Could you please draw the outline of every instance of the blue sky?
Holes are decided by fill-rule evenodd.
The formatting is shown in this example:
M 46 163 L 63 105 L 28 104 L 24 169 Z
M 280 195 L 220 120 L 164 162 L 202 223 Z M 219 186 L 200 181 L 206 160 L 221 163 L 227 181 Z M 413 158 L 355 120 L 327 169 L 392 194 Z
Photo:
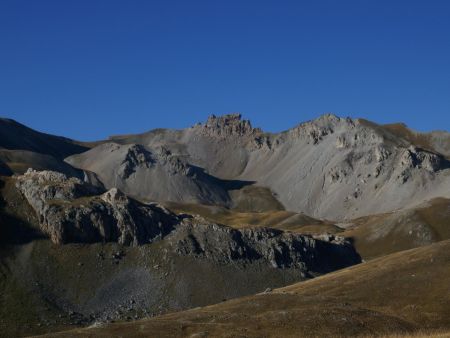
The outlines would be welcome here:
M 429 0 L 281 1 L 222 0 L 188 1 L 156 0 L 140 1 L 90 0 L 46 1 L 0 0 L 0 115 L 12 118 L 40 130 L 84 140 L 100 139 L 112 134 L 140 132 L 158 127 L 182 128 L 204 120 L 212 113 L 240 112 L 255 125 L 269 131 L 283 130 L 326 112 L 332 112 L 342 116 L 364 117 L 381 123 L 401 121 L 418 130 L 450 129 L 450 1 Z

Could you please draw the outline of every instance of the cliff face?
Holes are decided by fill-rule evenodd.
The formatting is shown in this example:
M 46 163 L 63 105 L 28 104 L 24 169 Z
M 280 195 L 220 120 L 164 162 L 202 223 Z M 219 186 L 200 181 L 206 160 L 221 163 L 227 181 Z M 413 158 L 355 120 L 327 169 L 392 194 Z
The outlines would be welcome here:
M 316 237 L 300 235 L 267 228 L 237 230 L 215 224 L 209 224 L 201 222 L 188 223 L 181 227 L 169 237 L 176 252 L 182 255 L 193 255 L 200 258 L 204 258 L 227 264 L 234 261 L 247 262 L 261 261 L 270 266 L 283 269 L 291 268 L 300 270 L 303 277 L 308 276 L 312 273 L 323 273 L 360 263 L 361 259 L 354 249 L 350 242 L 341 237 L 330 236 Z
M 202 218 L 185 215 L 178 216 L 155 204 L 143 204 L 131 198 L 114 188 L 106 192 L 76 178 L 70 178 L 61 173 L 46 171 L 39 172 L 30 170 L 25 174 L 18 177 L 16 186 L 36 212 L 42 230 L 55 244 L 77 243 L 114 242 L 129 246 L 137 246 L 167 239 L 176 254 L 196 256 L 230 265 L 234 260 L 246 262 L 260 261 L 274 268 L 292 268 L 301 270 L 305 273 L 330 271 L 359 262 L 359 257 L 348 241 L 338 237 L 316 238 L 264 228 L 239 230 L 216 224 L 209 223 Z
M 145 205 L 128 197 L 115 188 L 103 193 L 97 188 L 76 178 L 69 178 L 63 174 L 47 171 L 38 172 L 34 171 L 29 171 L 24 175 L 17 178 L 17 187 L 37 213 L 42 231 L 48 235 L 54 243 L 59 244 L 78 242 L 84 243 L 105 242 L 117 242 L 124 245 L 137 245 L 151 242 L 156 238 L 161 238 L 171 231 L 174 225 L 179 221 L 178 217 L 166 210 L 154 205 Z

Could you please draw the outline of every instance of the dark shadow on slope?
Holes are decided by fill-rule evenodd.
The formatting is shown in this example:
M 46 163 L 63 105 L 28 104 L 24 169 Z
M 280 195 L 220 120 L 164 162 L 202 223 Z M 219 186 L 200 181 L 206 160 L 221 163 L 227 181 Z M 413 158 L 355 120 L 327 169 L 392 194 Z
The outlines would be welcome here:
M 0 212 L 0 246 L 7 245 L 14 245 L 25 244 L 37 239 L 42 239 L 46 238 L 40 231 L 34 228 L 27 223 L 13 216 L 6 214 L 3 209 Z
M 71 155 L 84 152 L 88 150 L 89 148 L 76 143 L 76 141 L 63 137 L 42 133 L 27 127 L 13 120 L 4 118 L 0 118 L 0 146 L 6 149 L 17 150 L 25 150 L 50 155 L 61 160 Z
M 247 186 L 255 185 L 256 181 L 252 181 L 234 180 L 220 180 L 226 190 L 230 191 L 231 190 L 239 190 Z
M 203 168 L 189 164 L 189 165 L 193 170 L 192 174 L 201 177 L 201 181 L 207 182 L 210 187 L 215 187 L 225 195 L 223 199 L 224 203 L 217 202 L 216 204 L 234 210 L 244 212 L 261 212 L 285 210 L 285 208 L 274 193 L 269 188 L 256 185 L 257 181 L 235 180 L 230 180 L 218 178 L 207 173 Z
M 423 148 L 418 147 L 416 148 L 419 152 L 423 152 L 431 154 L 436 156 L 436 162 L 432 163 L 433 167 L 433 170 L 436 172 L 448 169 L 450 168 L 450 161 L 448 158 L 441 154 L 435 151 L 431 151 Z M 418 165 L 419 161 L 416 157 L 413 157 L 413 161 L 415 161 L 414 165 Z
M 46 238 L 39 229 L 35 228 L 28 222 L 13 215 L 10 211 L 10 207 L 5 200 L 3 195 L 0 195 L 0 246 L 11 245 L 25 244 L 37 239 L 42 239 Z M 0 179 L 0 189 L 3 194 L 3 189 L 5 185 L 4 181 Z
M 208 173 L 207 173 L 205 169 L 195 165 L 189 164 L 189 166 L 193 169 L 195 174 L 203 176 L 204 178 L 208 180 L 212 183 L 228 191 L 231 190 L 237 190 L 242 188 L 246 186 L 252 185 L 256 183 L 256 181 L 233 180 L 222 179 L 214 176 Z

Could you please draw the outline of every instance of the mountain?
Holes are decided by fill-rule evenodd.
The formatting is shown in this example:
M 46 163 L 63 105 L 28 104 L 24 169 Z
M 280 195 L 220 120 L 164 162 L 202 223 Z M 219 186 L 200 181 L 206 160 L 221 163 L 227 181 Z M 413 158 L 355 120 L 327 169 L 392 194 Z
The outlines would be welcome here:
M 205 173 L 202 169 L 185 162 L 183 158 L 175 155 L 163 147 L 152 149 L 139 144 L 120 145 L 115 143 L 105 143 L 84 153 L 67 158 L 66 161 L 76 167 L 85 170 L 95 172 L 100 180 L 108 187 L 116 187 L 131 195 L 147 200 L 160 201 L 167 201 L 174 200 L 182 202 L 215 203 L 226 205 L 230 199 L 227 191 L 222 181 Z
M 269 188 L 286 210 L 304 213 L 312 217 L 336 220 L 344 220 L 416 206 L 435 197 L 450 197 L 450 161 L 433 147 L 426 149 L 420 148 L 418 143 L 398 132 L 393 132 L 391 127 L 385 127 L 360 119 L 340 118 L 333 115 L 325 115 L 315 120 L 303 123 L 287 131 L 276 134 L 265 133 L 237 114 L 232 114 L 219 117 L 211 116 L 206 123 L 182 130 L 153 130 L 143 134 L 111 137 L 110 141 L 123 145 L 139 144 L 153 150 L 162 146 L 174 157 L 181 158 L 188 164 L 204 169 L 206 173 L 220 179 L 249 182 L 254 182 L 254 185 Z M 111 173 L 105 174 L 102 165 L 98 168 L 96 163 L 108 162 L 112 155 L 107 148 L 102 145 L 87 153 L 69 158 L 68 162 L 75 167 L 91 170 L 99 175 L 103 173 L 106 186 L 116 185 L 126 187 L 127 181 Z M 132 189 L 138 198 L 151 199 L 163 188 L 153 179 L 148 181 L 140 180 L 141 184 L 154 187 L 143 188 Z M 213 196 L 207 201 L 211 204 L 225 205 L 223 199 Z M 167 198 L 172 202 L 185 202 L 173 194 Z M 177 185 L 182 190 L 191 191 L 188 187 Z
M 86 143 L 41 133 L 10 120 L 0 120 L 0 336 L 11 337 L 70 330 L 61 336 L 157 335 L 162 336 L 294 336 L 303 335 L 328 336 L 414 333 L 450 330 L 448 288 L 450 185 L 449 134 L 444 132 L 418 133 L 401 124 L 379 125 L 363 119 L 342 118 L 328 114 L 280 133 L 266 133 L 237 114 L 209 117 L 207 121 L 182 130 L 156 129 L 142 134 L 112 136 L 108 140 Z M 127 322 L 147 318 L 131 326 Z M 91 327 L 81 331 L 69 331 L 81 327 Z
M 253 337 L 266 337 L 369 336 L 419 336 L 424 337 L 437 331 L 436 337 L 446 337 L 450 332 L 450 294 L 449 290 L 450 270 L 450 240 L 433 245 L 390 255 L 353 267 L 318 278 L 283 288 L 210 306 L 129 323 L 120 323 L 46 335 L 46 337 L 146 337 L 150 335 L 161 337 L 195 337 L 199 336 L 224 337 L 240 336 Z
M 2 178 L 0 213 L 0 286 L 3 291 L 0 295 L 0 321 L 2 328 L 0 336 L 11 337 L 42 333 L 95 323 L 137 318 L 205 305 L 286 285 L 359 263 L 361 259 L 348 240 L 337 236 L 314 236 L 290 233 L 268 228 L 235 229 L 187 214 L 176 214 L 155 203 L 142 203 L 113 188 L 107 191 L 88 182 L 56 172 L 28 170 L 24 175 Z
M 436 197 L 450 197 L 449 181 L 450 163 L 447 159 L 450 136 L 446 132 L 417 133 L 400 124 L 383 126 L 361 119 L 340 118 L 329 114 L 301 124 L 284 132 L 272 134 L 253 127 L 249 120 L 243 120 L 240 114 L 212 116 L 204 123 L 182 130 L 158 129 L 136 135 L 113 136 L 109 140 L 87 144 L 37 132 L 6 118 L 0 121 L 0 153 L 4 173 L 14 172 L 23 173 L 30 167 L 42 170 L 54 170 L 82 178 L 82 170 L 94 172 L 107 188 L 117 187 L 139 199 L 146 200 L 205 204 L 232 207 L 237 204 L 234 196 L 239 194 L 245 199 L 250 186 L 267 189 L 285 210 L 300 212 L 312 217 L 340 221 L 417 206 Z
M 0 120 L 0 147 L 3 148 L 13 150 L 27 150 L 32 152 L 50 155 L 56 158 L 61 159 L 76 153 L 80 153 L 87 150 L 88 148 L 68 138 L 56 136 L 39 132 L 29 128 L 13 120 L 2 118 Z
M 250 227 L 269 227 L 301 234 L 334 234 L 351 239 L 356 249 L 363 259 L 368 260 L 392 253 L 427 245 L 445 240 L 450 239 L 450 228 L 449 224 L 450 212 L 450 200 L 445 198 L 436 198 L 415 207 L 398 210 L 387 213 L 376 214 L 350 220 L 343 223 L 326 220 L 315 219 L 304 214 L 280 210 L 270 210 L 254 212 L 236 210 L 218 206 L 202 205 L 196 204 L 164 203 L 168 208 L 179 213 L 196 214 L 200 215 L 209 221 L 223 224 L 240 229 Z
M 450 134 L 445 131 L 435 131 L 428 133 L 422 133 L 414 131 L 408 128 L 405 124 L 401 123 L 386 125 L 381 127 L 397 136 L 405 139 L 416 146 L 433 152 L 437 152 L 442 154 L 446 156 L 447 158 L 450 157 Z
M 11 119 L 0 118 L 0 161 L 7 170 L 2 172 L 5 174 L 17 173 L 22 174 L 29 168 L 55 170 L 73 175 L 81 175 L 79 172 L 63 161 L 65 157 L 88 150 L 89 148 L 80 143 L 67 138 L 42 133 L 29 128 Z

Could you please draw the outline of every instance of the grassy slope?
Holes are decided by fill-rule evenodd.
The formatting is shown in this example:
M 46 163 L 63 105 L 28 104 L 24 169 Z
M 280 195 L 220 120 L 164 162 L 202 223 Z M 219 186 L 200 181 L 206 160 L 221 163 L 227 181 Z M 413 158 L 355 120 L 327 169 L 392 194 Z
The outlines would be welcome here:
M 317 220 L 306 215 L 282 210 L 273 210 L 265 212 L 246 212 L 222 207 L 191 204 L 167 203 L 166 206 L 176 212 L 183 213 L 197 214 L 212 222 L 224 224 L 237 228 L 243 228 L 261 226 L 270 227 L 293 232 L 311 234 L 332 233 L 352 239 L 357 250 L 363 258 L 367 260 L 383 256 L 392 253 L 419 247 L 443 240 L 450 239 L 450 228 L 448 220 L 450 219 L 450 199 L 438 198 L 413 209 L 397 211 L 390 213 L 362 217 L 351 222 L 352 226 L 345 231 L 331 222 L 324 220 Z
M 450 240 L 428 246 L 397 253 L 311 280 L 267 293 L 234 300 L 215 305 L 143 320 L 131 323 L 119 323 L 103 327 L 80 330 L 51 335 L 48 337 L 109 337 L 113 336 L 132 337 L 179 337 L 184 336 L 259 337 L 330 336 L 408 334 L 438 330 L 450 330 Z
M 370 259 L 383 256 L 388 254 L 421 246 L 444 240 L 450 239 L 450 199 L 438 198 L 416 208 L 384 214 L 369 216 L 357 219 L 353 221 L 354 227 L 340 234 L 343 236 L 353 238 L 356 249 L 364 259 Z
M 223 224 L 236 228 L 244 228 L 261 226 L 262 227 L 268 227 L 305 234 L 330 233 L 337 233 L 343 230 L 330 222 L 316 219 L 303 214 L 278 209 L 261 212 L 253 211 L 248 211 L 244 208 L 238 209 L 229 209 L 224 207 L 193 204 L 185 204 L 169 202 L 164 204 L 166 207 L 178 213 L 198 214 L 207 220 L 211 222 Z
M 384 125 L 381 127 L 395 135 L 404 139 L 418 147 L 430 151 L 435 151 L 431 142 L 431 135 L 429 134 L 419 133 L 415 132 L 410 129 L 405 125 L 401 123 L 397 123 L 395 124 L 390 124 Z

